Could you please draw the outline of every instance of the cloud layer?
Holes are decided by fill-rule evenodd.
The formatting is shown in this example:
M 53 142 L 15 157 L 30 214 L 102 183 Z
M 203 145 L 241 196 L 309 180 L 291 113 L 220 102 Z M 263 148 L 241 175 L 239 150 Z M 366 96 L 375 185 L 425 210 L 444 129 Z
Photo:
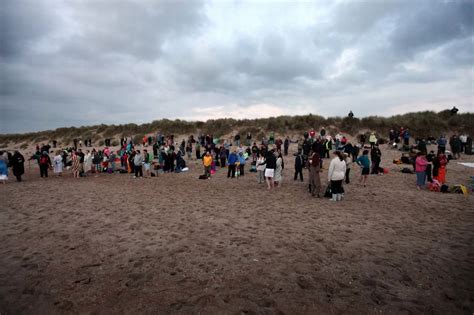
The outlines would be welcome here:
M 0 12 L 0 89 L 1 114 L 0 133 L 31 131 L 103 123 L 146 122 L 162 118 L 204 119 L 223 117 L 246 118 L 315 113 L 325 116 L 344 115 L 351 109 L 359 116 L 388 115 L 417 110 L 440 110 L 455 105 L 463 111 L 473 111 L 474 19 L 474 1 L 318 1 L 314 2 L 220 1 L 183 1 L 101 0 L 89 1 L 3 0 Z

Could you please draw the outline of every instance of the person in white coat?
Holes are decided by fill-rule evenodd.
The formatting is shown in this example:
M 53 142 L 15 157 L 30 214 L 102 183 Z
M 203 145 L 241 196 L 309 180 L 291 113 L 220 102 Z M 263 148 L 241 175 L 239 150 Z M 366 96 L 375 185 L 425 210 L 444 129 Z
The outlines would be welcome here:
M 61 155 L 61 151 L 57 151 L 55 156 L 53 160 L 54 173 L 58 176 L 62 176 L 63 168 L 63 159 Z
M 84 159 L 84 173 L 91 172 L 92 168 L 92 161 L 93 157 L 89 150 L 87 150 Z
M 336 156 L 331 160 L 328 172 L 328 181 L 330 181 L 331 187 L 332 197 L 331 201 L 338 201 L 342 200 L 342 196 L 343 192 L 342 183 L 345 177 L 346 173 L 346 165 L 344 156 L 342 152 L 338 151 L 334 151 L 333 154 Z

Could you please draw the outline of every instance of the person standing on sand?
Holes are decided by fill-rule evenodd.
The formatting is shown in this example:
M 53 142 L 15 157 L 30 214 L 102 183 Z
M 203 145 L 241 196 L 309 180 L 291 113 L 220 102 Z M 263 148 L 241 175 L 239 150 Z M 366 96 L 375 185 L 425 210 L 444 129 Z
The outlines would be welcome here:
M 80 157 L 77 155 L 75 150 L 73 150 L 72 153 L 71 157 L 72 165 L 72 169 L 73 177 L 75 178 L 79 178 L 80 168 Z
M 371 132 L 370 136 L 369 137 L 369 142 L 372 150 L 375 146 L 377 142 L 377 138 L 376 137 L 375 132 Z
M 282 172 L 284 167 L 283 158 L 280 150 L 277 150 L 276 169 L 275 168 L 274 178 L 275 186 L 277 186 L 281 187 L 282 179 Z
M 331 201 L 338 201 L 342 200 L 343 191 L 342 184 L 345 176 L 346 170 L 346 164 L 344 160 L 343 153 L 339 151 L 334 151 L 333 153 L 335 156 L 331 161 L 328 172 L 328 181 L 330 182 L 331 186 L 332 193 L 332 197 Z
M 144 160 L 142 155 L 139 150 L 137 150 L 134 158 L 135 172 L 134 178 L 141 177 L 143 178 L 143 167 L 142 167 Z
M 345 182 L 346 184 L 350 184 L 350 172 L 352 163 L 353 163 L 351 158 L 348 153 L 344 153 L 345 160 L 346 166 Z
M 356 161 L 356 162 L 360 167 L 361 165 L 361 176 L 358 183 L 362 183 L 364 187 L 366 187 L 367 179 L 367 178 L 370 173 L 370 161 L 368 156 L 369 152 L 368 150 L 363 150 L 363 155 L 359 157 Z
M 289 136 L 288 135 L 285 139 L 284 144 L 284 155 L 287 156 L 288 154 L 290 142 Z
M 448 163 L 448 160 L 446 156 L 443 152 L 438 152 L 438 156 L 434 159 L 433 164 L 433 178 L 440 182 L 442 184 L 446 183 L 446 167 Z
M 42 155 L 41 155 L 39 160 L 40 174 L 41 178 L 45 177 L 46 179 L 48 176 L 48 170 L 52 165 L 51 160 L 47 152 L 45 151 L 43 151 Z
M 419 190 L 425 187 L 426 181 L 426 168 L 428 164 L 428 162 L 425 157 L 424 152 L 418 152 L 417 155 L 415 162 L 415 169 L 417 180 L 417 189 Z
M 145 178 L 151 177 L 150 171 L 151 165 L 153 158 L 149 152 L 145 149 L 143 150 L 144 154 L 144 161 L 143 165 L 145 172 Z
M 63 159 L 61 155 L 61 151 L 59 149 L 56 153 L 55 157 L 53 159 L 54 169 L 54 173 L 58 176 L 62 176 L 63 168 L 63 163 L 62 161 Z
M 294 180 L 296 181 L 299 174 L 300 180 L 302 183 L 303 181 L 303 172 L 302 174 L 304 163 L 304 158 L 302 154 L 302 151 L 303 150 L 299 149 L 297 155 L 296 153 L 295 162 L 295 169 Z
M 264 154 L 259 154 L 259 157 L 258 157 L 256 162 L 257 178 L 259 184 L 265 182 L 265 178 L 264 174 L 266 166 L 265 157 L 262 155 Z
M 22 154 L 17 150 L 16 150 L 10 160 L 10 164 L 12 167 L 14 176 L 15 176 L 18 182 L 21 182 L 22 180 L 21 176 L 24 174 L 24 164 L 25 160 Z
M 84 173 L 91 172 L 92 168 L 92 161 L 93 157 L 89 150 L 86 150 L 86 153 L 84 157 Z
M 381 156 L 382 154 L 380 149 L 379 148 L 378 144 L 377 143 L 371 151 L 372 169 L 372 174 L 379 174 L 381 160 Z
M 210 151 L 206 151 L 206 152 L 203 158 L 203 163 L 205 174 L 205 176 L 209 179 L 211 176 L 211 167 L 213 160 L 212 155 L 211 157 Z
M 268 190 L 270 190 L 274 188 L 274 178 L 276 166 L 276 158 L 274 153 L 274 149 L 267 151 L 266 162 L 265 176 L 267 181 L 267 186 Z
M 6 152 L 0 151 L 0 180 L 5 184 L 8 179 L 8 163 L 9 165 L 8 153 Z
M 239 168 L 239 174 L 240 176 L 244 176 L 245 172 L 245 167 L 246 161 L 245 156 L 243 152 L 241 152 L 238 154 Z
M 229 154 L 228 161 L 228 169 L 227 178 L 231 178 L 229 177 L 235 178 L 236 168 L 236 163 L 238 162 L 238 158 L 235 147 L 232 152 Z
M 312 153 L 308 161 L 310 176 L 310 190 L 311 194 L 314 198 L 316 195 L 319 199 L 320 197 L 321 185 L 320 173 L 321 169 L 320 156 L 320 152 L 316 151 L 312 151 Z

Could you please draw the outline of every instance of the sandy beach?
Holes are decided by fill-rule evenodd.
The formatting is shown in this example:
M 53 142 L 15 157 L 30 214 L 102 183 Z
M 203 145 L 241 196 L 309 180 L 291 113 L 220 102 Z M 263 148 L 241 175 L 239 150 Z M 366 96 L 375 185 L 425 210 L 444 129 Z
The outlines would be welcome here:
M 346 195 L 342 202 L 313 198 L 307 192 L 307 170 L 304 183 L 293 181 L 294 161 L 291 154 L 285 160 L 283 185 L 271 192 L 257 182 L 253 172 L 237 179 L 226 179 L 226 169 L 221 169 L 209 180 L 197 180 L 203 169 L 197 162 L 190 162 L 190 172 L 178 174 L 160 174 L 158 178 L 135 179 L 129 174 L 98 175 L 74 180 L 69 172 L 60 178 L 40 179 L 37 167 L 27 168 L 24 183 L 16 183 L 12 177 L 6 185 L 0 184 L 0 314 L 75 313 L 102 313 L 299 314 L 332 313 L 336 314 L 397 313 L 471 314 L 474 310 L 474 195 L 446 194 L 415 190 L 415 175 L 399 173 L 402 167 L 391 163 L 400 153 L 383 147 L 383 164 L 391 173 L 381 176 L 371 175 L 366 188 L 357 184 L 359 169 L 353 165 L 351 172 L 352 184 L 345 185 Z M 453 161 L 448 166 L 447 176 L 449 184 L 467 184 L 474 171 Z M 474 156 L 462 156 L 463 162 L 474 162 Z M 326 180 L 328 163 L 326 159 L 322 179 Z

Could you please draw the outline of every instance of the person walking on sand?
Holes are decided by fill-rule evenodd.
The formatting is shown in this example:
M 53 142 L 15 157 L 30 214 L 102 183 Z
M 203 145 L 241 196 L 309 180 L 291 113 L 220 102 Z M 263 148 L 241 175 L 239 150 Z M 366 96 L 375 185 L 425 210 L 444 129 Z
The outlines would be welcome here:
M 134 178 L 142 177 L 143 179 L 143 164 L 144 160 L 142 155 L 140 151 L 138 150 L 137 149 L 134 159 L 135 173 Z
M 358 183 L 362 183 L 364 187 L 366 187 L 367 179 L 367 178 L 370 173 L 370 161 L 368 156 L 369 152 L 368 150 L 363 150 L 363 155 L 359 157 L 356 161 L 356 162 L 361 168 L 361 176 Z
M 10 164 L 12 168 L 13 172 L 13 174 L 16 178 L 18 182 L 22 182 L 22 178 L 21 178 L 24 173 L 24 165 L 25 159 L 21 153 L 17 150 L 16 150 L 10 160 Z
M 312 151 L 312 153 L 308 161 L 310 176 L 310 190 L 311 194 L 314 198 L 316 195 L 319 199 L 320 197 L 321 185 L 320 173 L 321 171 L 320 154 L 321 153 L 316 150 L 317 151 Z
M 428 162 L 425 156 L 424 152 L 418 152 L 417 155 L 415 162 L 415 169 L 417 181 L 417 189 L 419 190 L 425 187 L 426 181 L 426 170 L 428 163 Z
M 80 157 L 77 155 L 75 150 L 73 150 L 71 154 L 72 168 L 73 177 L 75 178 L 79 178 L 80 168 Z
M 54 169 L 54 173 L 58 176 L 62 176 L 63 168 L 63 159 L 61 155 L 61 151 L 59 149 L 56 153 L 55 157 L 53 159 Z
M 274 149 L 267 151 L 266 162 L 265 176 L 267 181 L 267 186 L 268 190 L 272 190 L 274 187 L 274 178 L 276 166 L 276 158 L 274 153 Z
M 203 158 L 203 163 L 205 174 L 205 176 L 209 179 L 211 176 L 211 167 L 213 159 L 210 153 L 210 151 L 206 151 L 206 152 Z
M 332 193 L 332 197 L 331 201 L 338 201 L 342 200 L 343 190 L 342 185 L 346 172 L 346 164 L 344 160 L 343 153 L 339 151 L 335 151 L 332 153 L 336 156 L 331 160 L 328 172 L 328 181 L 330 182 Z

